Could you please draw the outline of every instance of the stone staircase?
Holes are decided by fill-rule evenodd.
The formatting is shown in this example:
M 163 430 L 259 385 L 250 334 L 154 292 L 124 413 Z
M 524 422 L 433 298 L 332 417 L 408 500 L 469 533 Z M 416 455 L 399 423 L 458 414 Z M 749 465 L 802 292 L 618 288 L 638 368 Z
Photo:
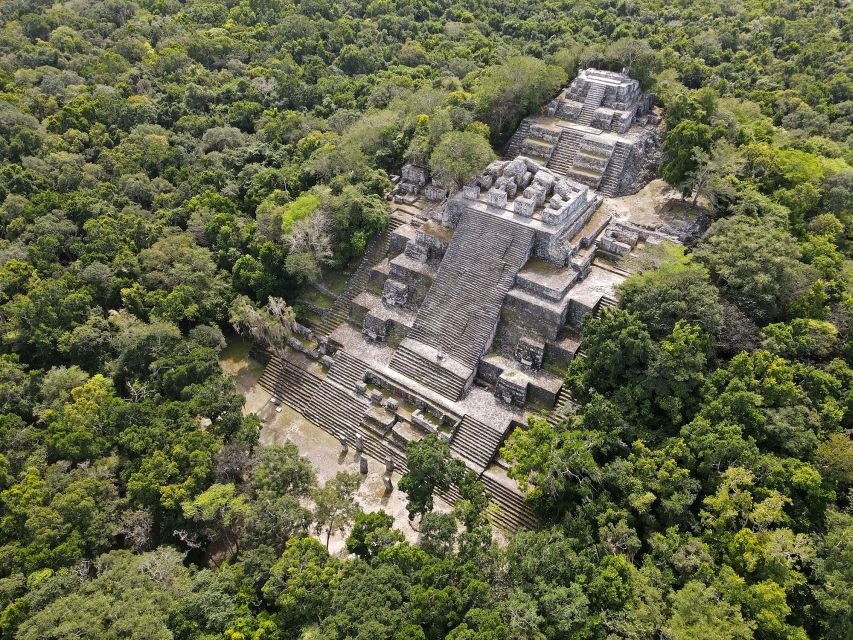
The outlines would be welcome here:
M 466 414 L 462 419 L 451 440 L 451 451 L 469 462 L 481 471 L 488 467 L 494 457 L 503 440 L 503 434 L 484 423 L 477 420 Z
M 584 102 L 584 104 L 578 119 L 578 123 L 585 126 L 590 126 L 595 112 L 601 105 L 605 94 L 605 87 L 600 84 L 592 84 L 590 87 Z
M 629 146 L 619 140 L 615 146 L 614 150 L 608 163 L 605 173 L 602 177 L 599 190 L 605 195 L 610 197 L 614 197 L 618 195 L 618 189 L 624 168 L 626 160 L 630 152 Z
M 574 157 L 571 168 L 566 173 L 567 177 L 586 185 L 593 189 L 598 189 L 606 170 L 610 163 L 610 159 L 615 147 L 597 146 L 587 144 L 580 147 Z
M 405 222 L 392 216 L 385 228 L 374 236 L 367 248 L 358 266 L 342 292 L 322 318 L 313 328 L 314 333 L 321 336 L 327 336 L 337 327 L 349 318 L 351 300 L 363 291 L 367 283 L 371 269 L 383 259 L 387 253 L 388 249 L 390 234 Z
M 337 384 L 348 391 L 353 391 L 358 383 L 363 381 L 364 375 L 369 368 L 369 365 L 343 350 L 339 350 L 335 355 L 332 365 L 327 373 L 327 379 Z
M 547 164 L 547 167 L 560 175 L 565 175 L 572 164 L 577 153 L 583 134 L 579 131 L 575 129 L 566 129 L 561 132 L 560 137 L 554 150 Z
M 312 399 L 323 380 L 314 374 L 276 357 L 271 357 L 259 381 L 259 385 L 273 396 L 303 414 L 308 410 L 312 403 Z
M 538 519 L 532 510 L 526 503 L 523 496 L 517 489 L 509 487 L 492 477 L 487 472 L 479 477 L 488 492 L 492 495 L 494 503 L 499 507 L 498 511 L 490 514 L 492 521 L 500 526 L 510 530 L 515 530 L 524 528 L 535 529 L 538 524 Z
M 564 417 L 565 409 L 572 405 L 577 405 L 570 391 L 563 385 L 558 393 L 554 407 L 548 415 L 546 419 L 550 425 L 556 427 Z
M 408 469 L 405 452 L 365 424 L 364 417 L 369 408 L 369 402 L 346 391 L 360 376 L 359 372 L 366 367 L 359 359 L 339 351 L 326 379 L 324 379 L 291 363 L 272 356 L 259 382 L 262 387 L 276 398 L 296 410 L 335 438 L 346 434 L 350 447 L 350 455 L 354 455 L 356 435 L 361 434 L 364 445 L 364 453 L 374 460 L 380 472 L 384 472 L 384 462 L 389 457 L 395 461 L 395 472 L 402 475 Z M 478 452 L 488 450 L 495 451 L 499 445 L 501 436 L 484 424 L 465 416 L 464 421 L 464 434 L 455 436 L 450 448 L 472 465 L 477 465 L 476 472 L 481 473 L 492 457 Z M 484 475 L 480 476 L 500 510 L 488 514 L 494 523 L 509 529 L 536 527 L 536 519 L 519 494 Z M 461 497 L 454 486 L 447 492 L 440 492 L 440 497 L 452 504 Z M 473 440 L 477 433 L 486 435 L 485 442 Z
M 593 311 L 593 316 L 596 318 L 600 318 L 602 314 L 605 309 L 618 306 L 618 301 L 608 296 L 602 296 L 599 301 L 596 305 Z
M 521 146 L 523 142 L 527 137 L 531 128 L 531 122 L 524 118 L 508 143 L 504 156 L 507 159 L 514 159 L 520 152 Z
M 420 308 L 407 338 L 426 346 L 431 351 L 441 348 L 445 357 L 459 363 L 461 367 L 444 366 L 441 361 L 428 359 L 411 348 L 399 348 L 390 364 L 391 368 L 437 391 L 455 402 L 465 389 L 453 383 L 461 377 L 457 374 L 461 368 L 470 372 L 464 379 L 469 379 L 492 339 L 506 292 L 512 287 L 516 273 L 528 259 L 532 247 L 534 233 L 531 229 L 469 208 L 463 215 L 431 286 Z M 457 371 L 445 371 L 451 367 Z M 435 375 L 437 380 L 428 380 Z

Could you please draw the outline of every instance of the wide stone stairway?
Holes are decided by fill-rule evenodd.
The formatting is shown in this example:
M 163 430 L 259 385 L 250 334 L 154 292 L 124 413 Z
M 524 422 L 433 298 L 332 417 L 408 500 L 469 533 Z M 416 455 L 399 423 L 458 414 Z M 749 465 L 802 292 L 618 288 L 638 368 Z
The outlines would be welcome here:
M 506 150 L 505 157 L 512 160 L 520 151 L 522 142 L 524 141 L 531 129 L 531 124 L 528 120 L 523 120 L 518 128 L 511 138 Z
M 356 435 L 361 435 L 365 453 L 384 469 L 384 463 L 389 458 L 394 460 L 396 473 L 405 473 L 408 467 L 405 452 L 387 440 L 391 435 L 377 433 L 366 424 L 364 418 L 370 406 L 366 398 L 355 396 L 350 391 L 361 378 L 367 367 L 366 363 L 339 350 L 325 379 L 292 363 L 271 356 L 259 384 L 277 399 L 298 411 L 314 423 L 335 437 L 346 436 L 350 447 L 350 455 L 357 455 L 355 451 Z M 498 508 L 489 511 L 488 515 L 495 523 L 513 530 L 524 527 L 531 528 L 536 527 L 536 519 L 516 488 L 495 480 L 482 471 L 489 465 L 501 441 L 503 435 L 481 422 L 465 415 L 451 443 L 451 451 L 464 458 L 480 476 Z M 461 497 L 454 486 L 448 491 L 439 494 L 451 504 Z
M 532 248 L 534 232 L 529 228 L 469 208 L 462 217 L 431 287 L 419 310 L 411 329 L 390 363 L 391 368 L 455 401 L 463 394 L 480 358 L 488 347 L 493 336 L 504 297 L 512 285 L 516 274 L 528 259 Z M 437 357 L 439 349 L 444 358 Z
M 600 184 L 600 191 L 609 197 L 614 197 L 618 195 L 618 188 L 625 165 L 626 160 L 630 152 L 628 145 L 620 141 L 616 144 Z

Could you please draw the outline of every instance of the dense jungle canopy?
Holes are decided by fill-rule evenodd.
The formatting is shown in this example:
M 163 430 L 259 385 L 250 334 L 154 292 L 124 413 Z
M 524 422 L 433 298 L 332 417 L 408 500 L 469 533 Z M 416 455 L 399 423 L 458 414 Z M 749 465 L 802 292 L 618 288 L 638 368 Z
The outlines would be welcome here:
M 853 626 L 853 392 L 851 217 L 853 209 L 853 23 L 848 2 L 824 0 L 514 0 L 300 0 L 4 0 L 0 9 L 0 636 L 12 639 L 389 639 L 847 639 Z M 406 544 L 388 516 L 352 510 L 353 479 L 344 474 L 319 487 L 310 465 L 293 446 L 260 447 L 258 423 L 217 363 L 233 324 L 280 319 L 279 299 L 293 301 L 358 257 L 387 219 L 388 176 L 410 159 L 463 179 L 500 150 L 522 117 L 545 105 L 579 70 L 588 66 L 629 71 L 666 111 L 664 180 L 710 205 L 713 224 L 698 245 L 625 282 L 620 307 L 584 324 L 585 359 L 575 359 L 565 378 L 582 407 L 555 427 L 538 418 L 510 438 L 503 452 L 543 526 L 495 545 L 482 511 L 482 488 L 455 468 L 432 438 L 415 447 L 408 491 L 422 533 L 420 545 Z M 429 494 L 435 480 L 460 484 L 465 498 L 451 515 L 431 512 Z M 331 531 L 347 531 L 349 558 L 331 557 L 321 541 Z

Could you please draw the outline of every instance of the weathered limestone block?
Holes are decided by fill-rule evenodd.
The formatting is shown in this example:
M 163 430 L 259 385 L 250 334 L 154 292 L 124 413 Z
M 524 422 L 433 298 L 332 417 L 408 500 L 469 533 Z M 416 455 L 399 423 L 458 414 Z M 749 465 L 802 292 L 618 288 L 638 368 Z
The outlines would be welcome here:
M 428 169 L 408 163 L 402 167 L 401 174 L 403 182 L 407 182 L 422 187 L 427 183 L 428 177 Z
M 524 191 L 524 196 L 535 201 L 535 206 L 539 207 L 543 206 L 548 190 L 544 185 L 538 183 L 534 183 Z
M 517 185 L 520 184 L 527 169 L 527 165 L 523 157 L 517 157 L 506 165 L 503 171 L 503 175 L 512 179 L 516 182 Z
M 321 364 L 325 369 L 329 369 L 332 365 L 334 361 L 333 360 L 330 356 L 326 355 L 322 355 L 320 359 Z
M 488 165 L 484 173 L 494 178 L 498 176 L 503 174 L 504 169 L 509 163 L 509 161 L 501 160 L 496 160 Z
M 429 258 L 432 259 L 443 256 L 448 247 L 447 235 L 440 229 L 428 222 L 426 225 L 422 225 L 416 232 L 416 241 L 421 245 L 427 248 Z
M 516 214 L 521 216 L 528 217 L 532 217 L 535 207 L 535 201 L 526 197 L 519 197 L 514 200 L 513 207 Z
M 418 262 L 426 263 L 429 257 L 428 247 L 425 246 L 420 243 L 408 241 L 404 252 L 406 256 Z
M 554 192 L 559 195 L 566 200 L 570 199 L 573 192 L 572 188 L 567 181 L 561 179 L 554 182 Z
M 444 227 L 454 228 L 457 226 L 462 214 L 466 208 L 465 199 L 455 197 L 448 200 L 444 207 L 442 212 L 441 223 Z
M 508 197 L 512 198 L 516 195 L 518 188 L 517 183 L 512 179 L 506 176 L 502 176 L 496 181 L 495 185 L 495 189 L 500 189 L 507 193 Z
M 620 242 L 622 242 L 631 246 L 635 246 L 639 240 L 640 235 L 637 231 L 621 226 L 617 224 L 610 227 L 607 232 L 607 235 Z
M 535 340 L 528 337 L 522 337 L 517 344 L 515 355 L 515 359 L 527 368 L 535 371 L 541 369 L 545 348 L 544 342 Z
M 505 371 L 498 379 L 495 388 L 494 395 L 505 403 L 520 407 L 524 406 L 527 396 L 528 378 L 516 371 Z
M 537 171 L 533 179 L 533 185 L 538 185 L 542 187 L 547 195 L 553 187 L 556 181 L 554 175 L 546 171 Z
M 447 196 L 447 188 L 442 186 L 438 185 L 434 181 L 425 188 L 424 194 L 426 198 L 431 201 L 439 201 Z
M 594 112 L 591 126 L 607 131 L 610 130 L 612 122 L 616 113 L 612 111 L 604 109 L 599 109 Z
M 435 432 L 436 430 L 432 423 L 423 417 L 422 413 L 420 408 L 412 413 L 411 418 L 413 424 L 424 430 L 428 432 Z
M 388 398 L 385 403 L 385 407 L 388 411 L 393 412 L 397 411 L 399 407 L 399 401 L 395 398 Z
M 412 196 L 417 194 L 420 188 L 419 186 L 413 183 L 407 182 L 401 182 L 396 188 L 399 194 Z M 395 196 L 395 200 L 398 202 L 403 202 L 405 199 L 401 198 L 397 201 Z
M 383 397 L 383 395 L 381 391 L 375 388 L 370 394 L 369 398 L 371 403 L 372 404 L 377 406 L 381 404 Z
M 545 126 L 534 123 L 530 129 L 530 135 L 553 144 L 558 142 L 560 135 L 559 131 L 555 131 Z
M 479 199 L 481 190 L 479 185 L 467 185 L 463 187 L 462 192 L 463 196 L 470 199 L 475 200 Z
M 388 278 L 385 282 L 381 298 L 384 303 L 392 306 L 401 307 L 407 304 L 408 298 L 408 289 L 407 285 L 399 281 Z
M 485 190 L 489 190 L 493 185 L 495 180 L 495 176 L 485 173 L 477 178 L 477 185 Z
M 500 365 L 485 358 L 481 358 L 478 364 L 477 377 L 484 382 L 491 385 L 495 385 L 498 379 L 504 370 Z
M 631 246 L 625 243 L 618 241 L 611 237 L 603 236 L 600 241 L 600 245 L 603 250 L 612 253 L 616 255 L 623 256 L 630 252 Z
M 382 342 L 386 340 L 387 334 L 387 325 L 385 321 L 370 314 L 366 314 L 364 318 L 362 333 L 372 342 Z
M 505 207 L 507 202 L 507 192 L 505 191 L 494 188 L 489 190 L 488 195 L 488 201 L 490 205 L 497 207 Z

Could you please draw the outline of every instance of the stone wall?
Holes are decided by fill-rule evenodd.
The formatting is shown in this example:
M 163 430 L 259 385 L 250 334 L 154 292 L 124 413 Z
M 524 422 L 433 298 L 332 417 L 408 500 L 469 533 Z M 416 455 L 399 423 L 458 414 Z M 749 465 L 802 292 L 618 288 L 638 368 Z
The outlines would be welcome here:
M 497 364 L 485 358 L 481 358 L 478 364 L 476 378 L 480 381 L 493 387 L 497 382 L 498 378 L 503 374 L 504 368 Z
M 566 309 L 556 309 L 551 305 L 538 304 L 536 299 L 530 299 L 514 295 L 510 292 L 505 299 L 501 316 L 501 325 L 514 325 L 519 328 L 523 328 L 524 334 L 540 336 L 544 340 L 556 340 L 560 327 L 565 324 L 566 314 Z M 514 346 L 521 337 L 520 332 L 516 336 L 515 341 L 510 343 Z M 503 339 L 512 338 L 504 331 L 501 335 Z M 505 328 L 501 326 L 499 331 Z
M 594 307 L 590 307 L 574 299 L 571 299 L 568 306 L 567 323 L 571 325 L 574 329 L 580 330 L 583 318 L 588 313 L 592 313 Z
M 495 388 L 494 395 L 502 401 L 513 406 L 523 407 L 527 400 L 528 378 L 519 372 L 511 371 L 505 371 L 498 379 Z
M 654 128 L 648 128 L 644 131 L 644 135 L 636 142 L 630 145 L 631 152 L 626 159 L 625 164 L 620 180 L 618 190 L 618 195 L 628 195 L 636 193 L 650 181 L 658 177 L 660 165 L 663 159 L 663 151 L 662 144 L 664 135 L 665 125 L 661 124 Z

